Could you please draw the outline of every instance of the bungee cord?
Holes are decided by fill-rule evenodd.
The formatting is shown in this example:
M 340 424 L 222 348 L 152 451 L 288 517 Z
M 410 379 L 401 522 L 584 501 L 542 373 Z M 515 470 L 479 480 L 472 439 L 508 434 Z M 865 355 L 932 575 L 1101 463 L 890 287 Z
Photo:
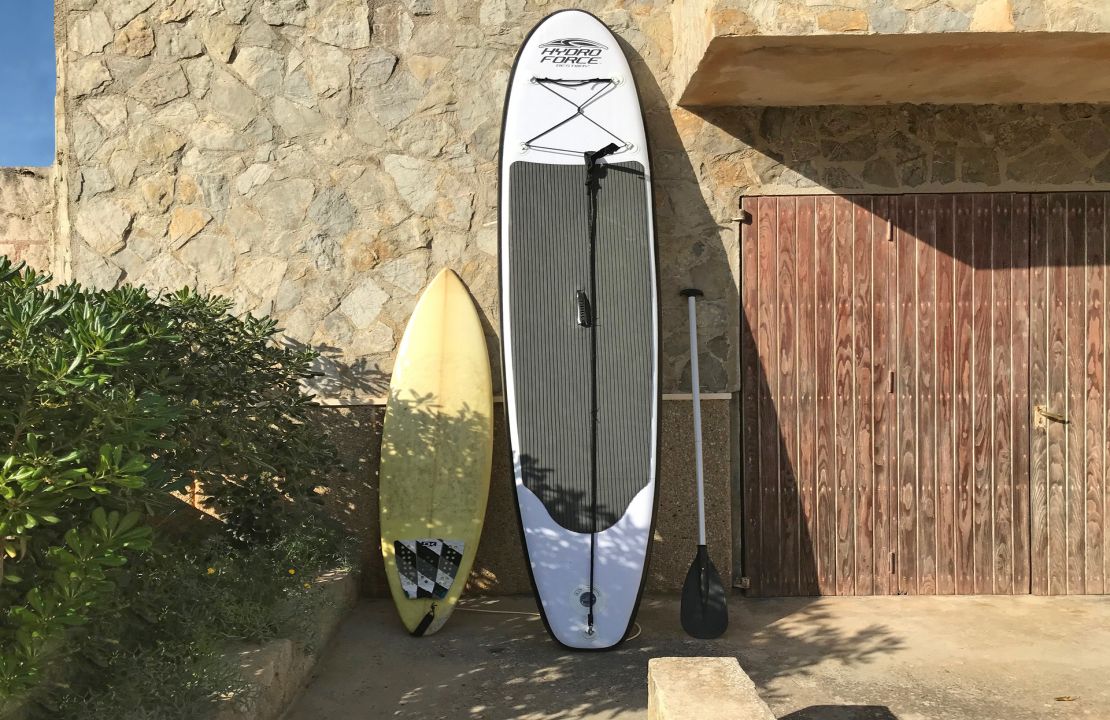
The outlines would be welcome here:
M 618 83 L 614 78 L 572 79 L 546 78 L 532 77 L 531 82 L 538 85 L 573 107 L 575 112 L 522 143 L 524 148 L 557 153 L 580 155 L 587 151 L 585 150 L 534 144 L 539 140 L 545 137 L 576 119 L 581 118 L 592 124 L 618 143 L 620 151 L 633 149 L 631 144 L 586 114 L 585 109 L 615 89 Z M 554 89 L 558 87 L 575 89 L 591 85 L 601 86 L 582 102 L 578 103 Z

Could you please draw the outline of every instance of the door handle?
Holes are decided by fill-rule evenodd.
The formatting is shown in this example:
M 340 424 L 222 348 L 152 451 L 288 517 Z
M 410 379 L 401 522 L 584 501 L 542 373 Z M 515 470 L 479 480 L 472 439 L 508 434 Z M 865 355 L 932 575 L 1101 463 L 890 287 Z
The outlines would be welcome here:
M 1063 424 L 1069 424 L 1070 420 L 1062 414 L 1048 410 L 1047 406 L 1042 404 L 1034 407 L 1035 413 L 1034 426 L 1040 428 L 1046 427 L 1049 420 Z

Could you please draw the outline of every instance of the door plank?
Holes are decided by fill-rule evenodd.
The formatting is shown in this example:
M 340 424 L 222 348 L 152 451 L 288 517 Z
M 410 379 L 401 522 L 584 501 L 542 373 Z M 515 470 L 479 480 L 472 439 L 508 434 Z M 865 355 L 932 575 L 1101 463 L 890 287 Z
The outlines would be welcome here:
M 778 510 L 779 454 L 781 440 L 775 403 L 779 380 L 777 371 L 778 327 L 777 320 L 778 282 L 760 283 L 758 305 L 758 336 L 759 358 L 767 389 L 760 395 L 760 534 L 759 587 L 757 595 L 774 595 L 779 585 L 778 576 L 779 519 Z M 760 277 L 770 279 L 776 276 L 777 236 L 777 200 L 773 198 L 760 198 L 757 218 L 759 226 L 758 264 Z
M 937 487 L 936 501 L 937 555 L 937 594 L 952 594 L 956 592 L 955 569 L 956 529 L 954 414 L 955 358 L 954 351 L 955 316 L 954 299 L 955 290 L 954 283 L 955 260 L 953 251 L 955 211 L 955 199 L 950 196 L 938 196 L 935 214 L 936 272 L 935 285 L 936 319 L 936 430 L 937 460 L 936 465 Z
M 833 330 L 835 326 L 835 310 L 833 301 L 834 281 L 829 250 L 835 248 L 834 225 L 834 197 L 821 197 L 816 200 L 816 247 L 823 250 L 823 261 L 815 263 L 816 318 L 817 428 L 816 476 L 817 494 L 817 526 L 815 536 L 819 590 L 822 595 L 836 595 L 835 473 L 836 469 L 834 453 L 835 439 L 834 403 L 835 385 L 835 368 L 833 352 Z
M 917 442 L 919 435 L 916 412 L 917 355 L 916 350 L 918 312 L 917 307 L 916 236 L 917 220 L 917 196 L 904 196 L 899 200 L 898 238 L 898 300 L 899 306 L 897 391 L 898 399 L 898 446 L 899 450 L 898 489 L 898 543 L 897 558 L 899 593 L 916 594 L 918 577 L 917 564 L 918 555 L 917 496 L 918 485 Z
M 1067 261 L 1067 237 L 1066 228 L 1067 198 L 1062 195 L 1052 195 L 1049 199 L 1047 231 L 1048 319 L 1047 405 L 1053 412 L 1066 414 L 1067 410 Z M 1049 421 L 1047 430 L 1048 506 L 1048 540 L 1049 594 L 1067 594 L 1067 446 L 1066 425 Z
M 1088 593 L 1104 593 L 1104 545 L 1103 486 L 1105 473 L 1104 460 L 1104 371 L 1105 337 L 1103 333 L 1104 319 L 1105 254 L 1103 229 L 1105 212 L 1104 195 L 1092 193 L 1085 196 L 1086 215 L 1084 232 L 1086 245 L 1085 252 L 1086 289 L 1085 308 L 1086 313 L 1085 364 L 1085 503 L 1086 523 L 1085 566 L 1085 588 Z
M 836 594 L 841 595 L 855 594 L 854 499 L 855 461 L 854 452 L 854 401 L 855 385 L 853 361 L 853 301 L 854 275 L 853 235 L 854 215 L 851 200 L 838 196 L 834 202 L 835 256 L 834 260 L 835 334 L 835 503 L 836 555 Z
M 743 208 L 754 218 L 751 225 L 743 226 L 741 250 L 742 283 L 740 288 L 742 305 L 740 334 L 741 472 L 745 521 L 742 535 L 743 571 L 754 583 L 749 595 L 759 595 L 760 586 L 755 572 L 760 564 L 762 541 L 759 509 L 761 476 L 760 471 L 760 419 L 761 393 L 765 391 L 756 337 L 759 321 L 759 258 L 760 229 L 759 214 L 763 206 L 758 199 L 744 197 Z
M 856 411 L 855 416 L 855 513 L 854 517 L 856 576 L 855 595 L 870 595 L 875 593 L 874 520 L 872 503 L 875 462 L 874 457 L 874 386 L 872 352 L 874 315 L 872 274 L 873 270 L 872 200 L 869 196 L 855 197 L 854 237 L 855 289 L 854 310 Z
M 1102 490 L 1103 504 L 1101 512 L 1103 545 L 1102 553 L 1103 567 L 1103 593 L 1110 593 L 1110 528 L 1105 527 L 1110 520 L 1110 359 L 1104 356 L 1103 369 L 1103 414 L 1104 418 L 1103 431 L 1103 465 Z M 1110 221 L 1110 194 L 1101 193 L 1102 224 L 1101 231 L 1101 246 L 1103 250 L 1104 265 L 1102 290 L 1104 309 L 1102 327 L 1103 342 L 1110 342 L 1110 284 L 1110 274 L 1104 266 L 1110 261 Z
M 1012 405 L 1014 392 L 1012 358 L 1013 308 L 1010 283 L 1014 260 L 1012 256 L 1012 226 L 1013 196 L 1006 194 L 993 195 L 992 207 L 993 219 L 992 233 L 994 310 L 992 347 L 993 387 L 993 462 L 994 494 L 993 517 L 994 529 L 993 559 L 994 593 L 999 594 L 1013 594 L 1013 476 Z
M 1067 415 L 1071 421 L 1065 428 L 1067 440 L 1066 530 L 1067 534 L 1067 593 L 1072 594 L 1083 594 L 1085 590 L 1086 510 L 1085 394 L 1086 298 L 1086 208 L 1084 195 L 1068 193 L 1067 226 L 1067 280 L 1066 331 Z
M 800 499 L 799 538 L 799 595 L 817 595 L 819 591 L 816 568 L 817 517 L 816 454 L 817 420 L 817 375 L 816 338 L 818 325 L 816 317 L 815 262 L 818 256 L 815 247 L 816 202 L 814 197 L 798 198 L 797 247 L 798 320 L 798 336 L 797 357 L 798 379 L 799 446 L 797 475 Z
M 1101 516 L 1103 544 L 1102 554 L 1103 566 L 1103 593 L 1110 593 L 1110 529 L 1106 525 L 1110 520 L 1110 359 L 1104 356 L 1103 369 L 1103 414 L 1104 418 L 1103 431 L 1103 464 L 1102 491 L 1103 503 Z M 1104 309 L 1102 327 L 1104 342 L 1110 342 L 1110 275 L 1105 266 L 1110 260 L 1110 198 L 1109 193 L 1101 193 L 1102 224 L 1101 231 L 1101 245 L 1103 249 L 1104 267 L 1103 274 L 1103 301 Z
M 992 511 L 993 486 L 992 447 L 992 371 L 991 364 L 993 303 L 992 217 L 990 195 L 977 195 L 974 200 L 974 215 L 972 236 L 973 248 L 973 369 L 972 373 L 974 498 L 973 511 L 975 580 L 974 589 L 975 594 L 993 594 L 993 534 Z
M 1102 552 L 1103 584 L 1103 593 L 1110 593 L 1110 529 L 1106 525 L 1110 520 L 1110 442 L 1110 360 L 1104 356 L 1103 369 L 1103 442 L 1102 513 L 1101 512 L 1103 547 Z M 1110 341 L 1110 283 L 1110 274 L 1104 267 L 1110 259 L 1110 225 L 1107 217 L 1110 213 L 1110 194 L 1100 193 L 1102 214 L 1101 233 L 1100 237 L 1104 260 L 1103 279 L 1103 312 L 1102 333 L 1104 343 Z
M 956 593 L 969 595 L 975 591 L 973 459 L 972 446 L 972 383 L 973 259 L 973 230 L 974 204 L 972 196 L 963 195 L 956 198 L 956 235 L 954 243 L 955 275 L 955 335 L 954 356 L 955 378 L 955 448 L 956 550 L 955 561 Z
M 937 547 L 936 407 L 936 310 L 935 289 L 936 267 L 936 196 L 924 195 L 917 199 L 917 323 L 917 347 L 918 505 L 918 593 L 931 595 L 937 593 Z
M 779 569 L 777 595 L 793 596 L 798 594 L 798 564 L 799 554 L 798 531 L 798 501 L 796 470 L 798 463 L 798 418 L 796 358 L 797 332 L 796 322 L 797 306 L 797 277 L 795 269 L 797 198 L 784 197 L 778 199 L 778 315 L 779 337 L 778 360 L 779 382 L 777 405 L 782 446 L 780 451 L 779 494 L 780 535 L 778 545 Z
M 874 524 L 874 593 L 884 595 L 896 592 L 891 559 L 895 546 L 890 540 L 891 496 L 897 459 L 892 429 L 896 424 L 896 396 L 891 382 L 896 366 L 895 357 L 894 327 L 897 305 L 893 298 L 896 245 L 893 241 L 893 215 L 890 209 L 890 198 L 877 196 L 873 202 L 872 229 L 874 264 L 873 269 L 873 322 L 872 327 L 874 434 L 873 512 Z
M 1030 198 L 1027 193 L 1013 196 L 1010 286 L 1012 306 L 1012 340 L 1011 345 L 1014 385 L 1011 406 L 1012 419 L 1013 487 L 1012 535 L 1013 539 L 1013 591 L 1017 594 L 1030 593 L 1030 502 L 1031 496 L 1030 473 L 1030 324 L 1031 320 L 1029 267 L 1030 257 L 1029 239 L 1030 227 Z
M 1030 306 L 1030 393 L 1029 404 L 1031 413 L 1033 406 L 1048 403 L 1048 372 L 1050 316 L 1048 254 L 1049 232 L 1049 199 L 1047 195 L 1037 194 L 1030 197 L 1030 259 L 1029 282 Z M 1032 593 L 1040 595 L 1049 595 L 1050 582 L 1048 491 L 1049 483 L 1048 428 L 1032 426 L 1030 430 L 1030 578 Z

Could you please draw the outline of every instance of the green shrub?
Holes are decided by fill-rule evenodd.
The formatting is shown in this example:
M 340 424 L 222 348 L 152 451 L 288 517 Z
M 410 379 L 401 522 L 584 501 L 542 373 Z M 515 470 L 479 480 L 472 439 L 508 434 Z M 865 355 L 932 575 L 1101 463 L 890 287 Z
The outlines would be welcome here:
M 6 259 L 0 261 L 0 433 L 7 442 L 0 455 L 0 555 L 3 559 L 0 596 L 0 696 L 21 692 L 38 678 L 43 653 L 58 643 L 65 628 L 82 624 L 111 591 L 129 552 L 149 546 L 150 529 L 139 525 L 139 512 L 147 479 L 153 476 L 150 459 L 162 430 L 175 422 L 175 413 L 159 396 L 111 381 L 113 369 L 139 360 L 144 346 L 154 334 L 128 322 L 127 313 L 71 285 L 46 291 L 44 276 L 16 271 Z
M 46 277 L 0 260 L 0 697 L 22 693 L 41 680 L 45 660 L 60 653 L 92 660 L 97 654 L 79 641 L 118 643 L 144 601 L 192 580 L 172 576 L 199 558 L 187 542 L 153 538 L 148 518 L 168 512 L 178 501 L 169 494 L 198 482 L 204 504 L 224 521 L 216 541 L 226 554 L 252 557 L 257 548 L 267 548 L 262 564 L 285 563 L 272 555 L 283 537 L 312 537 L 320 560 L 339 558 L 342 536 L 320 511 L 319 496 L 326 470 L 337 466 L 331 446 L 307 417 L 312 398 L 300 389 L 315 356 L 311 351 L 285 348 L 274 342 L 275 325 L 272 319 L 230 315 L 230 301 L 185 290 L 162 296 L 134 286 L 100 292 L 71 284 L 50 288 Z M 185 634 L 173 653 L 171 635 L 162 636 L 162 658 L 208 639 Z M 228 636 L 257 637 L 264 633 L 239 627 Z M 250 593 L 240 586 L 236 608 L 247 618 L 241 601 Z M 99 628 L 83 635 L 82 626 Z
M 247 553 L 242 546 L 217 536 L 198 544 L 174 543 L 164 551 L 160 546 L 136 561 L 122 597 L 129 602 L 116 613 L 105 613 L 82 630 L 88 639 L 81 643 L 80 662 L 73 662 L 36 710 L 50 720 L 119 720 L 123 718 L 170 720 L 201 718 L 216 697 L 241 696 L 248 689 L 222 656 L 237 640 L 256 644 L 277 637 L 293 638 L 312 650 L 318 641 L 314 634 L 321 602 L 327 597 L 318 586 L 304 579 L 342 564 L 342 559 L 307 544 L 307 537 L 292 532 L 272 547 L 258 547 Z

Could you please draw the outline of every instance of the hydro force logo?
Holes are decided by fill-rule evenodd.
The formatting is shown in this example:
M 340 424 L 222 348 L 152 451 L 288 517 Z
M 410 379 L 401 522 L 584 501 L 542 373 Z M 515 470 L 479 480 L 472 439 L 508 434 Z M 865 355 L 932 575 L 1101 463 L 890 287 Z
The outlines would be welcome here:
M 558 65 L 586 66 L 599 64 L 602 52 L 608 49 L 605 45 L 591 40 L 576 38 L 563 38 L 541 44 L 541 63 L 548 63 Z

